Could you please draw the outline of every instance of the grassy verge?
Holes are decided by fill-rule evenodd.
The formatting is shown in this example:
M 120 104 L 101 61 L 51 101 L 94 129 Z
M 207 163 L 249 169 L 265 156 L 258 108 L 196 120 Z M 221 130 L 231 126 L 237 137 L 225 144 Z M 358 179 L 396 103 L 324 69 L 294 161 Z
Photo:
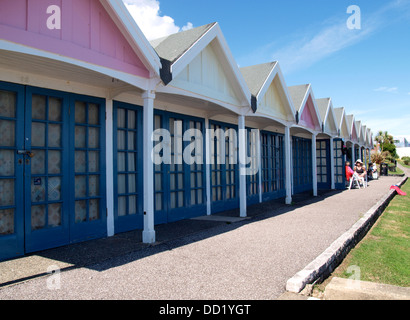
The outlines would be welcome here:
M 390 171 L 389 169 L 389 174 L 392 175 L 400 175 L 404 174 L 404 171 L 397 167 L 396 166 L 396 171 Z
M 410 165 L 405 165 L 403 161 L 399 160 L 398 161 L 402 166 L 410 169 Z
M 401 196 L 397 195 L 390 203 L 380 218 L 367 235 L 348 255 L 341 264 L 324 283 L 316 287 L 316 292 L 322 292 L 327 284 L 333 276 L 344 278 L 350 278 L 354 275 L 348 272 L 349 267 L 355 267 L 350 270 L 360 270 L 360 280 L 387 284 L 404 287 L 410 287 L 410 184 L 410 180 L 400 188 L 407 193 L 407 196 Z M 355 273 L 355 278 L 359 275 Z

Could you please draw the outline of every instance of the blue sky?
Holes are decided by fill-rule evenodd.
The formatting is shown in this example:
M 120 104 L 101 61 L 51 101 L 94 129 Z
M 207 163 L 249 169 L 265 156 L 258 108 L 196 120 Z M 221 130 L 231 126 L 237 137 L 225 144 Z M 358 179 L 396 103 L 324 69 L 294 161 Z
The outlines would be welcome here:
M 349 114 L 354 114 L 356 118 L 372 129 L 374 136 L 380 130 L 387 131 L 395 136 L 407 136 L 410 142 L 410 0 L 333 0 L 256 0 L 250 1 L 236 0 L 210 0 L 206 1 L 180 0 L 124 0 L 140 27 L 148 38 L 154 38 L 209 23 L 218 22 L 238 65 L 242 67 L 277 60 L 280 64 L 288 86 L 311 83 L 316 98 L 332 97 L 334 107 L 344 107 Z M 352 14 L 347 13 L 347 8 L 351 5 L 357 5 L 361 12 L 361 30 L 350 30 L 345 23 Z M 139 17 L 137 10 L 144 12 Z

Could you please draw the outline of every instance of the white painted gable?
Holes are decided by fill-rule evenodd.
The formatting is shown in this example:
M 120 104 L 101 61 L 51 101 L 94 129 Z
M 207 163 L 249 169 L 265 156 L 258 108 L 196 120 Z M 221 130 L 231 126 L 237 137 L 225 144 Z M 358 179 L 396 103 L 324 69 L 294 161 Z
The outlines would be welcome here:
M 201 95 L 206 97 L 211 98 L 227 103 L 235 105 L 242 105 L 235 92 L 230 84 L 231 82 L 223 65 L 219 59 L 216 53 L 214 41 L 212 41 L 205 49 L 200 52 L 170 84 L 172 86 Z

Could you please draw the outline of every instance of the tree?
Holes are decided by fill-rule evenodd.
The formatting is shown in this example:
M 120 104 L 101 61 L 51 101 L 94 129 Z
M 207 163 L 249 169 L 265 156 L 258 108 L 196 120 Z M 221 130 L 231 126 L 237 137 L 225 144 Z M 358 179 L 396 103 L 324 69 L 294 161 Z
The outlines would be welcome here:
M 392 135 L 388 134 L 388 132 L 386 131 L 379 131 L 375 139 L 380 145 L 381 149 L 381 153 L 383 153 L 384 150 L 386 145 L 393 144 L 394 144 L 394 139 Z M 391 149 L 390 147 L 389 149 Z

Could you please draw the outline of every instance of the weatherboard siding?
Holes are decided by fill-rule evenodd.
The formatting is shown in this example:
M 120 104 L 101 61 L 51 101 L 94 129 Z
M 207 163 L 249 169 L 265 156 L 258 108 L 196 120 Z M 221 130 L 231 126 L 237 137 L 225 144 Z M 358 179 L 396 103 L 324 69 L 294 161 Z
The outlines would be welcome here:
M 286 111 L 286 106 L 283 99 L 281 94 L 279 80 L 277 75 L 272 82 L 263 98 L 258 106 L 258 112 L 286 121 L 288 121 L 288 114 Z
M 311 96 L 309 96 L 308 100 L 307 100 L 305 108 L 303 110 L 302 115 L 301 115 L 299 124 L 306 127 L 316 131 L 320 131 L 321 130 L 319 122 L 314 108 L 313 101 Z
M 194 58 L 185 68 L 169 85 L 188 91 L 192 92 L 227 103 L 234 105 L 240 105 L 239 99 L 237 98 L 231 85 L 231 80 L 227 77 L 223 67 L 216 54 L 211 43 Z
M 149 72 L 145 67 L 121 32 L 98 0 L 38 0 L 34 1 L 20 0 L 2 0 L 0 15 L 0 38 L 7 41 L 16 42 L 23 45 L 94 64 L 146 78 L 150 77 Z M 47 8 L 52 5 L 57 5 L 61 10 L 61 29 L 49 29 L 46 22 L 52 14 L 47 13 Z

